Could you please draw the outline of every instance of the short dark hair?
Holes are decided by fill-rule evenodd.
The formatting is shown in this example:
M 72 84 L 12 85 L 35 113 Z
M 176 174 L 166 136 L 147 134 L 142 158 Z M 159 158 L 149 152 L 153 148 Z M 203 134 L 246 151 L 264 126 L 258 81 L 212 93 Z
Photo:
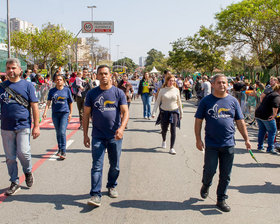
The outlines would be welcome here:
M 62 77 L 62 78 L 65 83 L 65 77 L 61 74 L 57 74 L 54 78 L 54 80 L 55 82 L 58 76 Z
M 111 68 L 107 65 L 100 65 L 99 67 L 98 65 L 97 72 L 98 73 L 100 69 L 104 68 L 108 68 L 109 72 L 111 72 L 110 69 Z
M 215 83 L 216 79 L 222 77 L 224 77 L 227 81 L 227 77 L 223 74 L 219 74 L 215 75 L 212 79 L 212 82 L 210 83 Z
M 83 70 L 84 72 L 84 70 L 88 70 L 88 68 L 84 67 Z

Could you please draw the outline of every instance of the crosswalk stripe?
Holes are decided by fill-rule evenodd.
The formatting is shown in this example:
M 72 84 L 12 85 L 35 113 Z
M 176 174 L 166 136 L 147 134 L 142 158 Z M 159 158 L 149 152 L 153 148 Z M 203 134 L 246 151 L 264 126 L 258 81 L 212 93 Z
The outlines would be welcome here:
M 56 161 L 58 157 L 56 156 L 56 152 L 48 159 L 51 161 Z M 66 149 L 75 141 L 71 139 L 67 141 L 66 144 Z

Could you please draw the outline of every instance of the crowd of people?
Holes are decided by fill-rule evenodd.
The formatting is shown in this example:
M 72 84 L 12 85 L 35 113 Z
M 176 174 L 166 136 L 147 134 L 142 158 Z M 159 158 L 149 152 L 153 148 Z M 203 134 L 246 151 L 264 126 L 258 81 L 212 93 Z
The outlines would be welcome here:
M 76 101 L 79 114 L 80 124 L 79 129 L 83 129 L 84 143 L 85 147 L 92 149 L 91 187 L 89 205 L 97 206 L 101 205 L 102 172 L 105 152 L 107 152 L 110 166 L 108 174 L 107 188 L 109 196 L 113 198 L 119 197 L 116 189 L 119 172 L 119 167 L 123 135 L 128 123 L 130 102 L 137 96 L 141 96 L 143 104 L 143 119 L 154 119 L 158 109 L 159 111 L 156 123 L 160 125 L 162 138 L 162 149 L 167 147 L 166 137 L 168 129 L 170 130 L 170 154 L 175 156 L 176 127 L 180 128 L 180 123 L 183 116 L 183 108 L 181 98 L 182 94 L 186 101 L 196 99 L 197 110 L 195 114 L 195 136 L 197 149 L 205 151 L 202 184 L 200 192 L 202 199 L 207 198 L 213 177 L 219 164 L 220 175 L 217 190 L 217 207 L 228 213 L 232 208 L 225 202 L 228 197 L 226 193 L 230 180 L 230 176 L 233 163 L 235 142 L 234 138 L 235 130 L 235 123 L 244 140 L 246 148 L 251 151 L 251 144 L 249 139 L 245 122 L 249 110 L 256 108 L 251 124 L 255 123 L 259 126 L 258 141 L 258 150 L 264 150 L 264 140 L 267 133 L 267 153 L 277 154 L 274 143 L 278 124 L 277 119 L 280 102 L 280 86 L 277 78 L 272 77 L 266 86 L 257 81 L 251 85 L 238 76 L 232 81 L 228 82 L 228 77 L 220 73 L 212 77 L 202 76 L 190 76 L 184 77 L 172 75 L 170 71 L 165 71 L 163 75 L 144 73 L 142 77 L 137 73 L 120 75 L 116 73 L 111 74 L 110 67 L 103 65 L 99 66 L 96 73 L 90 73 L 86 67 L 80 72 L 62 74 L 58 71 L 51 77 L 47 75 L 44 79 L 35 71 L 27 70 L 22 74 L 19 59 L 7 59 L 6 66 L 7 79 L 0 83 L 1 125 L 1 132 L 6 161 L 11 184 L 5 195 L 13 195 L 20 189 L 17 164 L 16 159 L 20 160 L 25 176 L 26 185 L 30 188 L 33 184 L 33 178 L 30 147 L 30 134 L 35 139 L 40 135 L 39 122 L 40 116 L 38 103 L 44 104 L 43 120 L 46 118 L 48 109 L 52 108 L 52 118 L 55 128 L 58 145 L 58 150 L 56 154 L 63 161 L 66 157 L 66 131 L 68 123 L 72 118 L 73 102 Z M 201 137 L 202 124 L 205 119 L 205 142 Z M 88 137 L 89 124 L 92 120 L 92 139 Z M 150 103 L 155 100 L 153 110 Z M 137 86 L 131 85 L 136 81 Z

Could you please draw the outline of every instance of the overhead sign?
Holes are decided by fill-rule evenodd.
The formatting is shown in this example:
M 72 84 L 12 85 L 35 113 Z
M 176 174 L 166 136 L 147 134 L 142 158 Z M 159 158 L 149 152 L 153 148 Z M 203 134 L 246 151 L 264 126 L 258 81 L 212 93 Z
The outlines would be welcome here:
M 82 21 L 82 33 L 114 33 L 114 21 Z

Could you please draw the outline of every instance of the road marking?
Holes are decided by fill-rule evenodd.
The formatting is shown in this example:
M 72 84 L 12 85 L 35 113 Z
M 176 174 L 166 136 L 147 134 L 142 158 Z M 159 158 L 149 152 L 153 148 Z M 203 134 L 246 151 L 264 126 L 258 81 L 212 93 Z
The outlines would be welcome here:
M 32 171 L 33 173 L 48 159 L 57 151 L 58 147 L 57 145 L 54 147 L 43 156 L 42 157 L 42 158 L 33 165 Z M 68 141 L 78 130 L 73 130 L 67 135 L 66 140 Z M 8 196 L 5 195 L 5 193 L 1 193 L 3 194 L 0 194 L 0 205 Z M 21 185 L 22 183 L 25 179 L 25 175 L 23 173 L 23 175 L 19 177 L 19 184 Z M 3 190 L 5 191 L 8 189 Z
M 54 152 L 54 153 L 49 159 L 49 161 L 56 161 L 58 158 L 58 156 L 56 156 L 56 152 Z M 66 144 L 66 149 L 75 141 L 71 139 L 67 141 Z

